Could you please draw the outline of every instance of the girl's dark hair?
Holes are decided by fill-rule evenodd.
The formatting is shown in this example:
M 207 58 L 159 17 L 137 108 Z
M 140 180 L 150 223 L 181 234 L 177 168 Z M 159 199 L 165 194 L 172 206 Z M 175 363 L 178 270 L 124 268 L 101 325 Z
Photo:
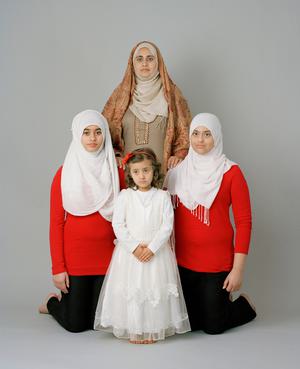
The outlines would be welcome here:
M 153 178 L 151 184 L 152 187 L 161 188 L 163 181 L 164 176 L 161 172 L 161 164 L 157 160 L 157 158 L 153 150 L 149 148 L 141 148 L 133 151 L 129 154 L 130 158 L 126 161 L 125 168 L 125 180 L 128 187 L 137 190 L 136 186 L 130 173 L 130 164 L 141 162 L 144 160 L 151 160 L 153 169 Z

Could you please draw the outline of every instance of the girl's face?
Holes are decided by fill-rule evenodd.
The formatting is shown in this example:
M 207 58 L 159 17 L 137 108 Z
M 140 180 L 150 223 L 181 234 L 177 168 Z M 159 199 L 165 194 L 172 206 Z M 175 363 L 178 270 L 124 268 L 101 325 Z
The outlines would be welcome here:
M 151 54 L 149 49 L 145 47 L 144 47 L 139 50 L 138 55 L 134 58 L 133 62 L 134 70 L 135 74 L 139 77 L 146 80 L 151 78 L 155 73 L 157 69 L 158 64 L 157 62 L 157 58 L 153 55 Z
M 190 141 L 191 141 L 191 145 L 194 151 L 202 155 L 207 154 L 214 146 L 214 140 L 211 132 L 207 127 L 203 126 L 197 126 L 192 133 Z
M 82 134 L 81 141 L 82 144 L 86 151 L 90 152 L 94 152 L 98 151 L 101 146 L 103 142 L 103 137 L 102 132 L 100 127 L 96 125 L 88 125 L 84 130 Z
M 142 191 L 147 191 L 151 188 L 151 184 L 153 179 L 153 170 L 152 161 L 148 159 L 146 159 L 142 161 L 137 163 L 133 163 L 129 164 L 130 166 L 130 173 L 134 182 L 139 190 Z

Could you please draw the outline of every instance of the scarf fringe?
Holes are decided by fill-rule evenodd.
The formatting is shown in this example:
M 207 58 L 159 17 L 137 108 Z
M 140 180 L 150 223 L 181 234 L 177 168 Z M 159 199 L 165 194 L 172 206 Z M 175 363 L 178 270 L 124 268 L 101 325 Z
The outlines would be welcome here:
M 201 205 L 199 205 L 194 209 L 190 210 L 191 214 L 200 220 L 200 221 L 208 226 L 210 225 L 209 213 L 209 209 L 208 209 Z M 181 202 L 178 196 L 176 195 L 171 195 L 171 198 L 174 211 L 179 205 L 179 202 Z

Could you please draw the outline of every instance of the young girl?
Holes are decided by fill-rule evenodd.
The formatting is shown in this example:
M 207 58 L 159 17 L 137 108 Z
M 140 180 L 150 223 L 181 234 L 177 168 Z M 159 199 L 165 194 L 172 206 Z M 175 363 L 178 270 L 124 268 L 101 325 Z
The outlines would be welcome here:
M 202 329 L 206 332 L 212 334 L 221 333 L 227 329 L 247 323 L 256 316 L 255 310 L 246 295 L 241 295 L 236 301 L 231 301 L 230 293 L 240 289 L 243 277 L 243 273 L 249 246 L 251 230 L 251 211 L 248 187 L 240 168 L 223 154 L 223 150 L 221 126 L 217 117 L 211 114 L 204 113 L 196 116 L 191 123 L 190 132 L 190 138 L 191 146 L 188 154 L 182 163 L 168 173 L 165 184 L 168 189 L 173 196 L 175 208 L 175 222 L 176 252 L 183 289 L 192 329 Z M 235 236 L 230 220 L 229 211 L 232 206 L 236 229 Z
M 52 293 L 38 310 L 42 313 L 49 313 L 66 329 L 72 332 L 80 332 L 87 329 L 92 329 L 99 294 L 104 277 L 112 255 L 114 235 L 111 224 L 114 201 L 119 191 L 119 184 L 118 173 L 111 141 L 108 125 L 105 118 L 95 110 L 86 110 L 76 115 L 72 124 L 73 139 L 63 165 L 57 172 L 53 180 L 51 191 L 50 218 L 50 242 L 53 280 L 54 284 L 62 293 L 62 298 Z
M 173 209 L 168 192 L 158 189 L 161 180 L 160 166 L 153 151 L 147 147 L 133 151 L 125 159 L 126 166 L 125 173 L 128 186 L 127 190 L 122 190 L 115 204 L 112 224 L 117 237 L 115 251 L 100 296 L 96 312 L 95 329 L 103 329 L 112 332 L 116 337 L 129 339 L 131 343 L 151 343 L 177 333 L 184 333 L 190 330 L 190 326 L 182 293 L 175 257 L 170 244 L 170 237 L 173 227 Z

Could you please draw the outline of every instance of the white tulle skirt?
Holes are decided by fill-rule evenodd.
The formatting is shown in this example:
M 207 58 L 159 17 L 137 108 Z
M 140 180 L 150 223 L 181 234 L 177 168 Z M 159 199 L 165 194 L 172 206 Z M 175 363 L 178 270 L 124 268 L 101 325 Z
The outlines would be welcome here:
M 116 337 L 134 340 L 161 340 L 176 333 L 184 333 L 190 331 L 190 326 L 175 257 L 173 252 L 167 243 L 154 256 L 149 262 L 143 263 L 139 261 L 122 246 L 116 246 L 109 269 L 104 281 L 97 307 L 94 326 L 95 330 L 105 330 L 113 333 Z

